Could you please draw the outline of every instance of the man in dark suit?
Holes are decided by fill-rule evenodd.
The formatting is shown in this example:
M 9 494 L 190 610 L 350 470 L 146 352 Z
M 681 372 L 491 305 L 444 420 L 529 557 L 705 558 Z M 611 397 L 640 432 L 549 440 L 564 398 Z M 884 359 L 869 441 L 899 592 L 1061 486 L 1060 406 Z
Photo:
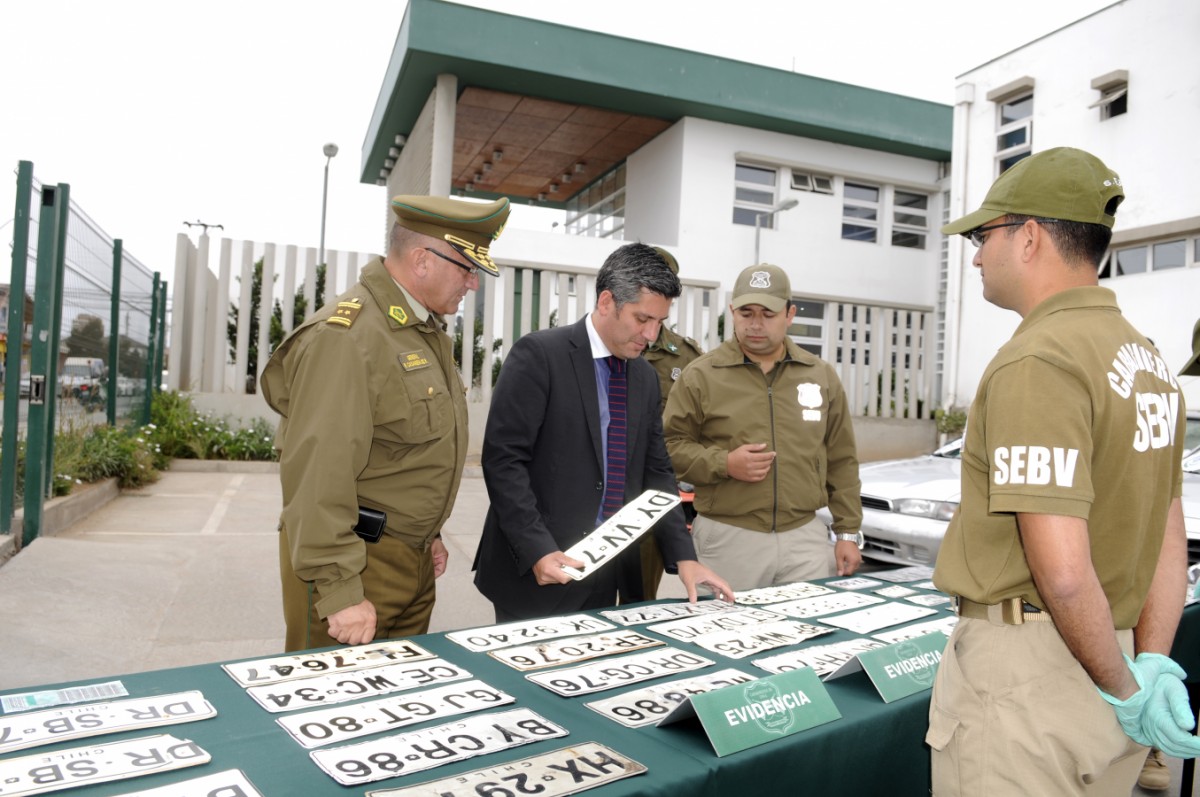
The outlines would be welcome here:
M 627 503 L 648 488 L 674 492 L 677 483 L 662 435 L 658 381 L 654 370 L 640 355 L 654 339 L 682 285 L 657 250 L 642 244 L 627 244 L 610 254 L 597 276 L 595 311 L 573 325 L 535 332 L 519 338 L 506 358 L 493 394 L 483 445 L 482 466 L 491 503 L 475 560 L 475 584 L 494 605 L 498 623 L 615 605 L 618 595 L 624 604 L 643 599 L 638 545 L 580 581 L 571 581 L 561 566 L 582 568 L 585 564 L 562 553 L 597 527 L 615 504 Z M 681 511 L 678 507 L 653 527 L 668 571 L 679 575 L 694 602 L 699 584 L 708 587 L 717 597 L 732 601 L 732 591 L 724 580 L 699 563 Z M 623 484 L 605 483 L 612 471 L 607 452 L 610 427 L 610 373 L 627 377 L 626 446 Z

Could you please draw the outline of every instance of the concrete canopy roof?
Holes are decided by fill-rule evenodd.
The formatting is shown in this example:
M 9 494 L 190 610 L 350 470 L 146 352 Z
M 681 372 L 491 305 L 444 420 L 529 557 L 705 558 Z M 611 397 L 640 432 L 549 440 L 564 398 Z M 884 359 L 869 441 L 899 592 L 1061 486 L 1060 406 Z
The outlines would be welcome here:
M 531 198 L 554 191 L 547 204 L 560 204 L 679 119 L 688 116 L 939 161 L 950 160 L 952 115 L 950 106 L 737 61 L 436 0 L 409 0 L 362 149 L 361 182 L 375 183 L 397 135 L 408 136 L 440 73 L 457 75 L 459 91 L 452 179 L 455 190 L 473 182 L 478 197 L 507 195 Z M 492 163 L 495 150 L 505 153 L 500 162 Z

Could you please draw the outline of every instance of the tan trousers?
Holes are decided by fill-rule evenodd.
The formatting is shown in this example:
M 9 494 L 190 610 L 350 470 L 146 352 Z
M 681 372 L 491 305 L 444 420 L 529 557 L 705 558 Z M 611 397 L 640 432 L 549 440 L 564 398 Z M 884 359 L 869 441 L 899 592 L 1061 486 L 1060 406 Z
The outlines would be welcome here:
M 419 550 L 385 533 L 378 543 L 367 544 L 367 565 L 361 576 L 365 597 L 373 603 L 377 614 L 376 640 L 412 636 L 427 633 L 436 594 L 431 553 L 427 550 Z M 292 651 L 340 645 L 337 640 L 329 636 L 327 623 L 317 615 L 315 604 L 318 598 L 313 584 L 299 578 L 293 571 L 285 532 L 280 531 L 280 565 L 284 617 L 286 626 L 285 651 Z
M 1148 751 L 1125 736 L 1112 708 L 1103 699 L 1052 623 L 1033 622 L 1018 626 L 997 625 L 987 620 L 961 618 L 939 665 L 930 707 L 930 723 L 926 741 L 932 749 L 933 797 L 1027 797 L 1031 795 L 1073 795 L 1129 797 Z M 1132 655 L 1132 631 L 1117 631 L 1122 649 Z
M 826 526 L 817 519 L 793 529 L 774 533 L 752 531 L 697 515 L 693 523 L 694 542 L 699 561 L 725 579 L 735 591 L 740 591 L 832 576 L 836 574 L 834 551 Z

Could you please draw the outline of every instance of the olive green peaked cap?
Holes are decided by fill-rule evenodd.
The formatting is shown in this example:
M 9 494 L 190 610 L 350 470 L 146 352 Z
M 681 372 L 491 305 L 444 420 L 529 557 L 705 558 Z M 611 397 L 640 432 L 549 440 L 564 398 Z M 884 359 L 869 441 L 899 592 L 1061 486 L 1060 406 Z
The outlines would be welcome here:
M 673 274 L 678 275 L 679 271 L 678 263 L 674 256 L 664 248 L 655 246 L 654 249 L 664 261 Z
M 1024 159 L 1006 171 L 995 181 L 978 210 L 942 227 L 942 234 L 962 234 L 1009 214 L 1099 224 L 1112 228 L 1115 222 L 1115 212 L 1125 195 L 1119 176 L 1092 154 L 1074 148 L 1060 147 L 1047 150 Z
M 790 280 L 781 267 L 765 263 L 745 268 L 738 276 L 732 293 L 731 306 L 736 309 L 753 304 L 760 305 L 772 312 L 780 312 L 784 310 L 791 299 Z
M 499 269 L 490 255 L 489 248 L 493 240 L 499 236 L 509 215 L 511 207 L 507 197 L 488 203 L 469 202 L 452 198 L 414 195 L 401 195 L 392 199 L 391 206 L 401 226 L 419 233 L 444 240 L 482 271 L 492 276 L 499 276 Z

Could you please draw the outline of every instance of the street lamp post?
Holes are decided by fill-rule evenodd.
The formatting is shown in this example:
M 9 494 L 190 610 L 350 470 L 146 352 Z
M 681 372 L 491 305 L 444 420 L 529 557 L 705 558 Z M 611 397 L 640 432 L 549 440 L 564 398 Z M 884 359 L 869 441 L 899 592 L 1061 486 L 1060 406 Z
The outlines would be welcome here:
M 761 221 L 766 218 L 769 218 L 780 212 L 788 210 L 794 207 L 798 204 L 798 200 L 794 198 L 790 198 L 782 201 L 768 210 L 755 214 L 755 239 L 754 262 L 756 266 L 759 262 Z
M 323 152 L 326 157 L 326 162 L 324 172 L 324 180 L 322 200 L 320 239 L 320 246 L 318 264 L 325 265 L 325 227 L 327 200 L 329 165 L 332 157 L 336 156 L 338 149 L 337 145 L 333 143 L 326 143 L 323 148 Z

